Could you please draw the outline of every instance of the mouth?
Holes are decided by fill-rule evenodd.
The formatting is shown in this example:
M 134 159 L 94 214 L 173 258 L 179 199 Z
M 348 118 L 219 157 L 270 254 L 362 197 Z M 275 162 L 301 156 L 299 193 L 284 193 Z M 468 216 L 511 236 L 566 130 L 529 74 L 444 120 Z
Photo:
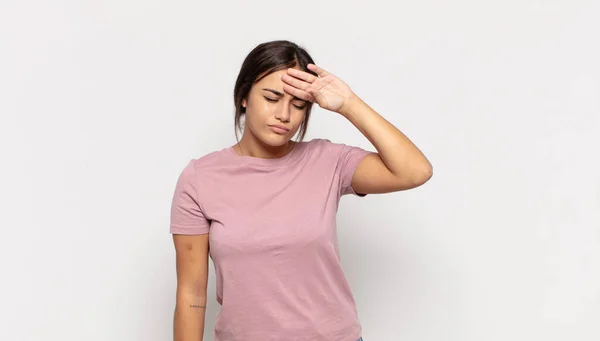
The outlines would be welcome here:
M 274 132 L 278 134 L 285 134 L 289 133 L 290 130 L 289 129 L 279 125 L 269 125 L 270 129 Z

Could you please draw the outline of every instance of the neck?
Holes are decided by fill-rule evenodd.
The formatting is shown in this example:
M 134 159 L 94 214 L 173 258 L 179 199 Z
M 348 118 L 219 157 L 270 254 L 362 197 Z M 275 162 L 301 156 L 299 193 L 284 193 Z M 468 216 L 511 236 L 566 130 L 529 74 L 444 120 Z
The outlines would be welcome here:
M 244 135 L 240 141 L 234 146 L 234 149 L 238 155 L 250 156 L 252 157 L 269 159 L 272 158 L 279 158 L 284 156 L 289 153 L 295 144 L 293 141 L 289 141 L 285 144 L 281 146 L 271 146 L 267 145 L 256 139 L 252 139 Z

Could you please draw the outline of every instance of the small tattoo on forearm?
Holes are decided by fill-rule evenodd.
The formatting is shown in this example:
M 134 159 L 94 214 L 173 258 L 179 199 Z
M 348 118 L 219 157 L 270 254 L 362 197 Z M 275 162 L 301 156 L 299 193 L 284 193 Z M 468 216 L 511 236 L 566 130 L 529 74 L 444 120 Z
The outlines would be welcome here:
M 206 306 L 198 305 L 191 304 L 190 307 L 193 308 L 206 308 Z

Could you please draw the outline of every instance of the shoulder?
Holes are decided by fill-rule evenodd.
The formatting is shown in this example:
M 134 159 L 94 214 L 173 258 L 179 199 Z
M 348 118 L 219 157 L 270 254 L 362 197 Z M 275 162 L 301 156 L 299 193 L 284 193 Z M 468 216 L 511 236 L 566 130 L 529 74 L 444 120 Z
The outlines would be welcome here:
M 306 142 L 308 145 L 316 147 L 321 147 L 326 146 L 332 143 L 329 139 L 323 138 L 314 138 Z
M 336 145 L 328 139 L 322 138 L 315 138 L 311 140 L 306 142 L 307 145 L 310 149 L 315 150 L 323 150 L 330 149 Z
M 309 149 L 313 153 L 321 154 L 325 154 L 329 156 L 334 156 L 339 155 L 343 152 L 344 148 L 349 147 L 342 143 L 332 142 L 331 140 L 324 138 L 316 138 L 306 142 Z
M 179 183 L 191 182 L 193 183 L 197 181 L 197 175 L 202 173 L 207 170 L 217 168 L 223 165 L 227 160 L 227 150 L 225 147 L 224 149 L 212 152 L 199 157 L 195 158 L 188 159 L 187 163 L 183 167 L 180 172 L 179 179 Z
M 228 148 L 223 148 L 223 149 L 211 152 L 199 157 L 191 159 L 186 167 L 186 168 L 190 168 L 197 172 L 204 169 L 211 168 L 217 166 L 221 166 L 229 160 L 230 152 Z

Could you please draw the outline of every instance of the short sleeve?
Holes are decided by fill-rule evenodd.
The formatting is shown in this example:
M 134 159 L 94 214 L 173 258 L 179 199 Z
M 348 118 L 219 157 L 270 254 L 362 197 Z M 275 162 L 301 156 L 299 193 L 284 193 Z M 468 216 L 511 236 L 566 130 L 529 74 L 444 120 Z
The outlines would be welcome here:
M 361 161 L 368 155 L 372 153 L 359 147 L 344 144 L 332 143 L 326 140 L 336 153 L 335 153 L 338 159 L 336 172 L 338 173 L 340 182 L 340 195 L 344 195 L 351 194 L 363 197 L 367 195 L 365 194 L 356 193 L 351 185 L 353 176 Z
M 185 234 L 192 235 L 209 233 L 210 222 L 205 216 L 197 197 L 197 184 L 195 168 L 192 159 L 181 173 L 177 181 L 172 201 L 170 217 L 170 232 L 173 234 Z

